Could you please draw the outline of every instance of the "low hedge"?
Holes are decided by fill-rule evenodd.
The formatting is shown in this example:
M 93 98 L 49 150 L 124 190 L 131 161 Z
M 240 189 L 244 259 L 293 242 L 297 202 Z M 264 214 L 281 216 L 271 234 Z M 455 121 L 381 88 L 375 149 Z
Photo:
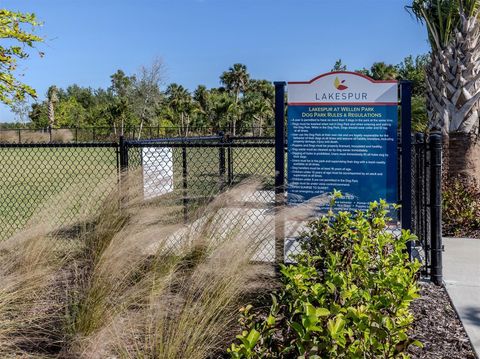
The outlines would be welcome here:
M 389 212 L 396 209 L 382 201 L 371 203 L 368 211 L 330 213 L 310 223 L 301 238 L 303 252 L 297 258 L 297 264 L 281 266 L 282 289 L 272 297 L 272 304 L 268 313 L 264 314 L 250 306 L 243 308 L 240 321 L 243 331 L 227 351 L 232 358 L 408 358 L 407 349 L 410 344 L 422 345 L 408 336 L 408 330 L 413 320 L 409 307 L 412 300 L 418 296 L 416 277 L 420 264 L 409 260 L 406 251 L 406 243 L 415 238 L 409 231 L 403 231 L 399 237 L 388 230 Z M 336 192 L 335 198 L 341 196 Z
M 480 188 L 476 183 L 468 182 L 465 178 L 459 177 L 449 178 L 443 180 L 442 185 L 443 204 L 442 215 L 443 235 L 456 237 L 461 236 L 478 237 L 480 234 Z

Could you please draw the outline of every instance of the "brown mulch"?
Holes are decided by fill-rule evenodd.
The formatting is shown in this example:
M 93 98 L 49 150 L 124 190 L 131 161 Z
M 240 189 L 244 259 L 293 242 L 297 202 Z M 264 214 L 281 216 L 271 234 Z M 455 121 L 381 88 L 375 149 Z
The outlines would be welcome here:
M 411 306 L 415 319 L 412 332 L 414 338 L 423 343 L 424 348 L 419 348 L 411 346 L 409 351 L 413 359 L 476 359 L 475 354 L 463 326 L 451 304 L 445 288 L 437 286 L 431 283 L 420 282 L 420 291 L 421 297 L 415 300 Z

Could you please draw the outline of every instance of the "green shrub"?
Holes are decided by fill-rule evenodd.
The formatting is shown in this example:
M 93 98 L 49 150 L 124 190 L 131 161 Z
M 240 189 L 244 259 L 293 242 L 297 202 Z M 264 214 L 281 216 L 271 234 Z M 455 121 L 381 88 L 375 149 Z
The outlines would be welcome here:
M 472 183 L 467 183 L 463 178 L 451 178 L 443 182 L 443 209 L 442 213 L 443 225 L 443 234 L 453 236 L 474 236 L 480 229 L 480 190 L 476 184 Z
M 281 266 L 283 289 L 274 296 L 269 313 L 253 312 L 251 305 L 243 308 L 240 322 L 244 331 L 228 350 L 231 358 L 382 358 L 409 357 L 405 353 L 408 346 L 413 343 L 421 345 L 408 336 L 408 330 L 413 320 L 408 306 L 417 295 L 418 289 L 415 280 L 419 262 L 409 262 L 405 244 L 415 237 L 405 230 L 398 238 L 388 230 L 388 214 L 391 209 L 384 201 L 371 203 L 369 211 L 353 213 L 341 212 L 336 215 L 330 213 L 310 223 L 307 230 L 301 237 L 303 253 L 298 256 L 296 265 Z

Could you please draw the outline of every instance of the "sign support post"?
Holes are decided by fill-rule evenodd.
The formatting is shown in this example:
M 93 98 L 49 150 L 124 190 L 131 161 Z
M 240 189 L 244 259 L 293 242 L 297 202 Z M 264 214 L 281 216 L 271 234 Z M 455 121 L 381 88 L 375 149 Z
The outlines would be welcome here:
M 274 82 L 275 88 L 275 262 L 277 265 L 277 269 L 279 264 L 284 262 L 284 244 L 285 240 L 284 219 L 282 215 L 282 210 L 285 204 L 285 88 L 286 82 Z
M 412 230 L 412 180 L 411 176 L 412 156 L 411 114 L 411 99 L 412 85 L 411 81 L 401 81 L 400 85 L 401 105 L 401 171 L 402 175 L 401 182 L 401 228 L 407 230 Z M 407 242 L 407 249 L 410 256 L 412 252 L 412 242 Z

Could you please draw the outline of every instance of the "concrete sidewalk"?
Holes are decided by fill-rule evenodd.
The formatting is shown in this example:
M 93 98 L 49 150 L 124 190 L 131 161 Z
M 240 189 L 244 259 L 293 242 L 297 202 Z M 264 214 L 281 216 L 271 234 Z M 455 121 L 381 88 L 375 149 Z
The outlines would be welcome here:
M 464 326 L 477 354 L 480 358 L 480 239 L 452 238 L 444 238 L 445 251 L 443 257 L 444 280 L 446 285 L 447 290 Z

